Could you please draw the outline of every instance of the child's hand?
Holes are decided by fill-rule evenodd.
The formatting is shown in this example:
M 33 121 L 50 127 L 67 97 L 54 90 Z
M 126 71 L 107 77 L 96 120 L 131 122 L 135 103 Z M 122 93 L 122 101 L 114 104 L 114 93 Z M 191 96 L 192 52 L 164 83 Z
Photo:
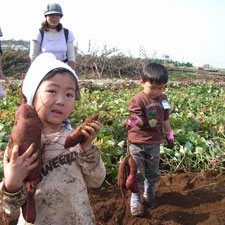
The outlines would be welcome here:
M 126 126 L 127 129 L 131 129 L 133 127 L 137 125 L 141 126 L 141 122 L 140 118 L 136 115 L 131 115 L 131 117 L 127 119 Z
M 167 148 L 172 149 L 174 145 L 174 138 L 173 131 L 168 132 L 166 134 L 167 144 Z
M 101 124 L 97 121 L 91 123 L 87 126 L 84 126 L 81 131 L 81 132 L 84 136 L 85 137 L 85 141 L 81 144 L 81 148 L 85 151 L 87 151 L 92 148 L 92 144 L 91 144 L 93 140 L 94 139 L 101 128 Z
M 6 156 L 3 161 L 4 167 L 4 180 L 5 186 L 7 191 L 13 193 L 18 191 L 22 188 L 24 179 L 27 177 L 31 170 L 33 170 L 38 165 L 38 161 L 34 161 L 36 160 L 38 155 L 38 151 L 33 154 L 32 153 L 34 150 L 34 144 L 31 144 L 27 150 L 21 156 L 17 155 L 19 154 L 19 146 L 15 145 L 12 150 L 11 160 Z

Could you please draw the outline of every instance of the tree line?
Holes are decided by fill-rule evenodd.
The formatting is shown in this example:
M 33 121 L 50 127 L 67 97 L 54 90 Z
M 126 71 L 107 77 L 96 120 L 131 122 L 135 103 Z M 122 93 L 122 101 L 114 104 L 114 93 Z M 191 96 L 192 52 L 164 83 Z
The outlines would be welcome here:
M 164 55 L 164 58 L 148 57 L 144 49 L 140 49 L 142 55 L 138 58 L 131 56 L 127 56 L 119 51 L 115 48 L 107 48 L 107 45 L 103 46 L 103 49 L 92 49 L 90 41 L 87 53 L 82 52 L 84 51 L 79 50 L 78 46 L 75 46 L 76 58 L 76 72 L 80 77 L 89 78 L 99 78 L 99 79 L 107 77 L 108 78 L 125 78 L 129 77 L 133 79 L 139 79 L 143 66 L 144 65 L 151 62 L 157 62 L 166 65 L 180 66 L 187 67 L 193 67 L 192 63 L 183 63 L 176 61 L 171 60 L 168 55 Z M 8 77 L 19 77 L 27 71 L 30 65 L 28 44 L 21 41 L 16 41 L 20 44 L 27 47 L 27 50 L 16 49 L 11 46 L 4 48 L 3 52 L 2 61 L 2 67 L 4 74 Z

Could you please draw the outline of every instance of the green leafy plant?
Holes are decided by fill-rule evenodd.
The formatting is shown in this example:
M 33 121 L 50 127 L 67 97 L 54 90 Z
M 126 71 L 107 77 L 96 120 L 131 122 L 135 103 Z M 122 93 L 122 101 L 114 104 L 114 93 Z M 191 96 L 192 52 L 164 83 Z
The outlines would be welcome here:
M 167 95 L 171 106 L 171 112 L 170 119 L 175 138 L 175 144 L 173 150 L 167 149 L 165 144 L 161 146 L 161 158 L 160 169 L 173 172 L 178 170 L 189 171 L 200 171 L 213 168 L 218 168 L 224 171 L 224 166 L 225 138 L 224 132 L 225 120 L 224 116 L 225 108 L 224 100 L 225 98 L 225 88 L 219 85 L 206 82 L 197 83 L 183 86 L 181 82 L 171 82 L 164 91 Z M 94 85 L 83 86 L 81 90 L 81 99 L 75 103 L 74 109 L 71 115 L 71 120 L 73 127 L 77 126 L 87 117 L 94 114 L 99 114 L 99 120 L 103 125 L 94 142 L 100 147 L 101 155 L 106 167 L 107 175 L 107 182 L 116 183 L 119 163 L 125 155 L 127 151 L 127 132 L 124 126 L 125 121 L 128 117 L 128 103 L 131 98 L 142 89 L 139 85 L 121 87 L 123 86 L 119 85 L 122 81 L 106 80 L 94 81 L 99 86 L 93 89 Z M 1 121 L 0 140 L 1 150 L 4 150 L 7 143 L 7 139 L 13 125 L 14 119 L 14 113 L 20 103 L 19 90 L 21 82 L 15 82 L 14 88 L 6 87 L 7 97 L 0 102 L 1 115 Z

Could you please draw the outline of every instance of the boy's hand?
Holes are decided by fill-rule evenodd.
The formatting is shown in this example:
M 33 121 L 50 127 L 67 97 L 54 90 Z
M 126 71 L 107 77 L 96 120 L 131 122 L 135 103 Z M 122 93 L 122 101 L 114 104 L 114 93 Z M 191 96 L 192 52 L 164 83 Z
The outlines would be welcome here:
M 38 151 L 33 154 L 32 154 L 34 150 L 34 144 L 31 144 L 27 150 L 20 157 L 19 154 L 19 146 L 15 145 L 12 150 L 11 159 L 10 159 L 6 156 L 3 161 L 4 169 L 4 181 L 6 189 L 9 192 L 14 193 L 18 191 L 22 188 L 24 180 L 33 169 L 38 166 L 38 161 L 36 161 L 38 155 Z
M 140 120 L 138 116 L 136 115 L 131 115 L 131 117 L 127 119 L 126 126 L 127 129 L 130 129 L 138 124 Z
M 85 137 L 85 141 L 81 144 L 81 148 L 85 151 L 87 151 L 91 149 L 92 147 L 92 142 L 95 138 L 97 134 L 100 130 L 101 128 L 101 124 L 97 121 L 91 123 L 87 126 L 84 126 L 81 130 L 81 132 L 84 136 Z
M 173 149 L 174 143 L 174 138 L 173 131 L 168 132 L 166 134 L 167 144 L 167 148 L 172 149 Z

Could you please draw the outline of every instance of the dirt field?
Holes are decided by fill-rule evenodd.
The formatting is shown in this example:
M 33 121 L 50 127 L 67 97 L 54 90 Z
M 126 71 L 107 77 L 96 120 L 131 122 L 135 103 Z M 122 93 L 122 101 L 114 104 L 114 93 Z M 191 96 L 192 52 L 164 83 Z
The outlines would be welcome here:
M 129 208 L 130 192 L 127 193 L 127 203 L 125 203 L 121 195 L 119 188 L 115 186 L 110 186 L 104 190 L 94 189 L 89 190 L 89 194 L 90 200 L 96 219 L 98 225 L 225 225 L 225 174 L 222 175 L 216 172 L 207 172 L 202 173 L 182 173 L 163 175 L 158 183 L 156 191 L 158 198 L 159 205 L 157 209 L 152 209 L 145 207 L 145 212 L 143 217 L 132 217 Z M 15 222 L 11 220 L 10 225 L 15 225 Z M 0 218 L 0 224 L 3 224 Z
M 102 191 L 98 190 L 90 190 L 90 194 L 89 194 L 91 202 L 98 224 L 107 225 L 186 225 L 225 225 L 225 174 L 222 175 L 216 172 L 206 172 L 204 173 L 181 173 L 162 176 L 158 183 L 156 191 L 158 198 L 159 206 L 155 209 L 145 208 L 145 212 L 143 217 L 132 217 L 129 208 L 130 193 L 127 193 L 127 203 L 126 205 L 121 195 L 120 191 L 116 186 L 111 186 Z

